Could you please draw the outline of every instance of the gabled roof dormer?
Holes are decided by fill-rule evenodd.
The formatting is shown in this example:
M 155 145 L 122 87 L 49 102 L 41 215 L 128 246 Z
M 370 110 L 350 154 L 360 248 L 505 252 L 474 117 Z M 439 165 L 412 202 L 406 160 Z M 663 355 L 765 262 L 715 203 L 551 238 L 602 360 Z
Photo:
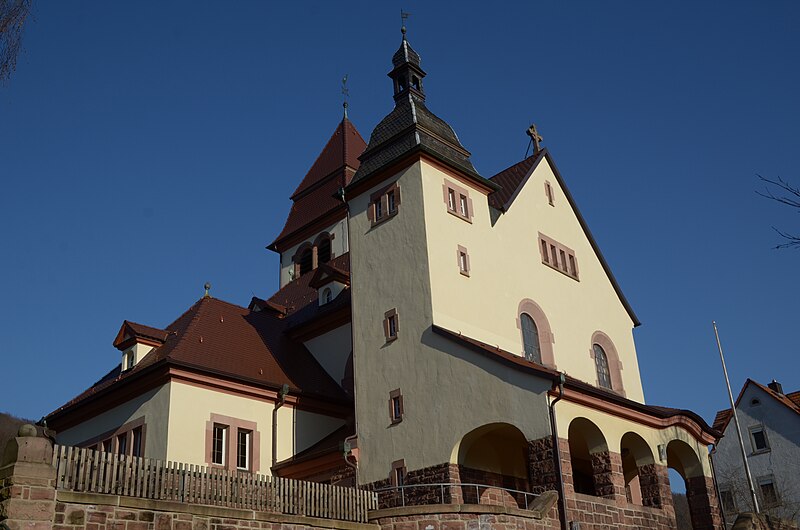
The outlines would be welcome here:
M 169 335 L 168 331 L 132 322 L 125 320 L 122 325 L 113 343 L 114 347 L 122 352 L 121 370 L 124 371 L 132 368 L 148 354 L 152 350 L 163 345 Z
M 338 268 L 330 264 L 326 263 L 319 266 L 311 279 L 309 286 L 318 290 L 318 301 L 320 307 L 333 301 L 341 292 L 350 287 L 350 276 L 349 272 Z

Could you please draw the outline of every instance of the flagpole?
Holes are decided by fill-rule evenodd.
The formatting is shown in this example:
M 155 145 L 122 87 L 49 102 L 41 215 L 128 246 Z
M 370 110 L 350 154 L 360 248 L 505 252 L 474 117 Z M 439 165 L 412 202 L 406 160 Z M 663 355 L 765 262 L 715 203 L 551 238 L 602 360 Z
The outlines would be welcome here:
M 744 445 L 740 424 L 738 418 L 727 371 L 724 358 L 716 322 L 712 321 L 723 370 L 732 413 L 738 435 L 738 439 L 747 479 L 755 513 L 759 514 L 760 510 L 750 470 Z

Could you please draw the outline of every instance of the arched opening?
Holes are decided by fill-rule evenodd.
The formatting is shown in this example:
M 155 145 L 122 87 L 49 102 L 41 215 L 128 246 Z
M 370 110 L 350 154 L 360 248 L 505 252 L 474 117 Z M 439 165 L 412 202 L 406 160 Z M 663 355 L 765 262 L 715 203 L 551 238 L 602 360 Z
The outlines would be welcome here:
M 318 264 L 327 263 L 331 258 L 331 241 L 329 237 L 324 237 L 318 242 L 317 246 Z
M 542 362 L 541 347 L 538 329 L 535 322 L 531 316 L 523 312 L 520 316 L 520 321 L 522 329 L 524 351 L 526 359 L 541 364 Z
M 611 477 L 611 468 L 610 455 L 605 438 L 599 428 L 592 422 L 585 418 L 576 418 L 569 425 L 568 438 L 572 472 L 573 486 L 576 493 L 598 496 L 613 496 L 614 492 Z
M 329 288 L 325 288 L 322 296 L 323 304 L 327 304 L 331 302 L 332 300 L 332 290 Z
M 300 275 L 302 275 L 313 270 L 313 252 L 312 248 L 306 248 L 300 255 L 299 263 Z
M 495 423 L 482 426 L 466 434 L 454 449 L 452 459 L 457 463 L 460 481 L 464 486 L 455 495 L 459 495 L 464 503 L 499 504 L 518 507 L 525 507 L 525 497 L 521 494 L 516 494 L 503 490 L 529 491 L 528 470 L 528 443 L 522 432 L 511 424 Z M 481 485 L 477 487 L 466 484 Z
M 681 440 L 672 440 L 667 446 L 666 451 L 668 468 L 678 474 L 683 479 L 685 487 L 685 495 L 688 506 L 688 510 L 693 530 L 711 530 L 715 528 L 714 521 L 714 515 L 711 508 L 710 497 L 713 491 L 713 486 L 710 478 L 705 477 L 701 461 L 695 450 L 687 443 Z M 680 515 L 676 506 L 676 518 Z M 673 491 L 681 489 L 673 486 Z
M 633 504 L 657 507 L 661 507 L 661 497 L 659 485 L 659 479 L 655 462 L 651 448 L 641 436 L 632 432 L 628 432 L 621 438 L 620 449 L 627 501 Z

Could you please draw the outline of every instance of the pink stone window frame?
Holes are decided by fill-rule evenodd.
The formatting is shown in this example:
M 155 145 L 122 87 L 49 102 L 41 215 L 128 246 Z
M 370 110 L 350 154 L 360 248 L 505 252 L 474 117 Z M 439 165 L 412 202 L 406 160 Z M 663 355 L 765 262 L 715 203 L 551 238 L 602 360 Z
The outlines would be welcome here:
M 535 324 L 538 332 L 540 345 L 540 351 L 543 365 L 553 368 L 557 367 L 555 362 L 553 345 L 555 342 L 555 338 L 546 315 L 539 305 L 530 299 L 526 298 L 519 303 L 516 315 L 516 326 L 520 333 L 520 344 L 524 345 L 524 340 L 522 328 L 521 315 L 524 313 L 531 317 Z M 521 356 L 524 356 L 524 346 Z
M 469 254 L 465 246 L 458 245 L 456 254 L 457 258 L 457 263 L 459 270 L 460 274 L 469 277 L 470 275 L 471 266 Z M 462 259 L 462 254 L 463 256 L 463 262 Z
M 389 415 L 391 424 L 396 424 L 402 422 L 404 414 L 403 396 L 399 388 L 390 392 L 388 406 L 389 404 Z M 399 414 L 397 414 L 395 407 L 395 403 L 398 403 Z
M 394 487 L 398 487 L 404 485 L 407 472 L 407 470 L 404 459 L 400 459 L 392 463 L 391 472 L 389 479 L 390 481 L 390 485 Z M 399 477 L 403 477 L 399 480 L 398 479 Z
M 368 219 L 370 220 L 371 226 L 375 226 L 384 222 L 392 218 L 398 214 L 401 202 L 400 185 L 396 181 L 391 184 L 380 189 L 374 192 L 370 195 L 370 201 L 367 211 Z M 394 194 L 394 211 L 389 211 L 389 195 Z M 380 206 L 380 212 L 378 212 L 376 206 L 379 202 Z
M 100 451 L 104 451 L 104 444 L 108 447 L 108 452 L 114 454 L 118 454 L 119 444 L 119 439 L 123 437 L 126 441 L 126 448 L 125 455 L 129 456 L 133 456 L 134 431 L 140 429 L 141 435 L 140 450 L 141 454 L 137 456 L 145 456 L 147 426 L 145 422 L 144 416 L 126 423 L 115 429 L 103 433 L 90 439 L 78 444 L 78 447 L 84 447 Z
M 589 350 L 589 355 L 592 360 L 593 367 L 595 362 L 594 344 L 599 344 L 605 353 L 607 358 L 611 381 L 612 391 L 620 395 L 625 396 L 625 391 L 623 385 L 622 374 L 623 366 L 616 348 L 613 342 L 608 335 L 603 332 L 598 330 L 593 333 Z M 600 387 L 599 380 L 595 379 L 595 386 Z
M 205 461 L 208 466 L 213 468 L 235 470 L 255 473 L 260 470 L 260 433 L 257 428 L 257 423 L 219 414 L 211 413 L 209 419 L 206 423 L 205 436 Z M 227 427 L 226 446 L 224 450 L 225 460 L 225 466 L 212 463 L 213 439 L 213 430 L 215 425 Z M 240 429 L 251 432 L 250 439 L 250 450 L 249 469 L 237 468 L 237 453 L 238 433 Z
M 399 332 L 399 316 L 395 307 L 385 313 L 383 323 L 385 338 L 387 343 L 394 341 L 398 338 Z M 394 324 L 394 333 L 392 333 L 392 320 Z
M 550 182 L 549 181 L 545 181 L 544 186 L 545 184 L 545 191 L 546 197 L 550 206 L 555 206 L 554 201 L 554 191 L 552 186 Z
M 462 186 L 460 186 L 449 180 L 445 180 L 443 184 L 443 199 L 448 213 L 457 217 L 471 224 L 474 216 L 474 206 L 468 189 Z M 463 197 L 465 202 L 467 211 L 465 215 L 461 213 L 461 198 Z M 454 200 L 451 208 L 450 197 L 452 192 Z
M 538 243 L 537 243 L 543 264 L 577 281 L 580 281 L 579 276 L 578 261 L 574 250 L 541 233 L 538 233 Z

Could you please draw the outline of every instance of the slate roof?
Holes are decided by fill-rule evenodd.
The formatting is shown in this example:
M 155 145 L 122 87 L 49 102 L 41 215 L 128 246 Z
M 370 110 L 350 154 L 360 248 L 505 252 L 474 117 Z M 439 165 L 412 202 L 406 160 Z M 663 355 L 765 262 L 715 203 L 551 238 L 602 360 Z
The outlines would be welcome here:
M 470 153 L 461 144 L 452 127 L 428 109 L 424 101 L 424 94 L 409 90 L 405 96 L 395 95 L 395 108 L 373 129 L 367 148 L 359 158 L 361 164 L 353 178 L 353 183 L 362 180 L 416 149 L 424 151 L 434 155 L 473 178 L 486 182 L 475 169 L 470 160 Z M 392 60 L 396 71 L 409 63 L 419 69 L 420 58 L 404 38 L 402 43 Z
M 737 409 L 741 400 L 748 386 L 752 384 L 767 394 L 775 400 L 796 414 L 800 415 L 800 391 L 793 392 L 788 394 L 782 394 L 753 380 L 748 378 L 742 388 L 735 402 Z M 716 412 L 714 423 L 716 429 L 723 433 L 733 416 L 730 408 Z
M 343 215 L 346 210 L 344 203 L 335 196 L 339 189 L 349 184 L 360 164 L 358 157 L 364 150 L 366 143 L 348 118 L 344 118 L 337 127 L 320 154 L 291 197 L 293 203 L 285 224 L 282 230 L 275 240 L 268 248 L 275 250 L 282 240 L 295 234 L 314 222 L 336 210 L 341 210 Z
M 292 393 L 345 403 L 351 400 L 342 389 L 324 370 L 309 351 L 300 343 L 293 341 L 284 333 L 291 321 L 271 312 L 256 312 L 215 298 L 203 297 L 165 329 L 170 333 L 163 345 L 152 350 L 133 369 L 123 372 L 117 366 L 87 390 L 49 415 L 55 415 L 76 404 L 107 389 L 118 382 L 133 378 L 157 365 L 173 365 L 196 370 L 223 378 L 238 380 L 269 388 L 277 388 L 287 383 Z M 295 302 L 300 303 L 308 298 L 304 292 Z

